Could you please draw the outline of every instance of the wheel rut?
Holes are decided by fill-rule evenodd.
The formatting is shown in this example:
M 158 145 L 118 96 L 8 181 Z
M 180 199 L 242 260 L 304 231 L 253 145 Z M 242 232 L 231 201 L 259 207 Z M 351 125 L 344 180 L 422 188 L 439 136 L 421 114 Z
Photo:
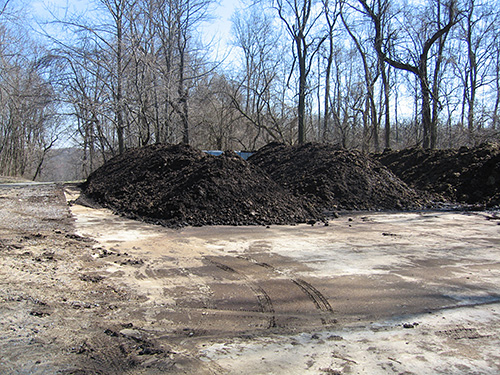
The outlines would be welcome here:
M 302 279 L 288 276 L 268 263 L 260 262 L 248 257 L 213 256 L 205 259 L 212 265 L 234 276 L 238 276 L 253 293 L 258 302 L 260 312 L 270 315 L 267 328 L 281 327 L 292 328 L 303 325 L 308 321 L 319 321 L 323 325 L 330 325 L 337 322 L 333 317 L 334 311 L 326 297 L 310 283 Z
M 327 299 L 314 287 L 310 284 L 304 280 L 300 279 L 291 279 L 293 283 L 297 285 L 312 301 L 315 305 L 317 309 L 324 311 L 333 313 L 333 310 Z
M 257 299 L 260 309 L 262 313 L 270 314 L 268 328 L 272 328 L 276 327 L 276 323 L 275 312 L 271 298 L 269 296 L 264 289 L 260 287 L 257 283 L 250 279 L 244 274 L 236 270 L 230 266 L 219 261 L 209 258 L 208 261 L 212 264 L 218 268 L 230 273 L 239 275 L 244 280 L 246 285 L 254 294 Z

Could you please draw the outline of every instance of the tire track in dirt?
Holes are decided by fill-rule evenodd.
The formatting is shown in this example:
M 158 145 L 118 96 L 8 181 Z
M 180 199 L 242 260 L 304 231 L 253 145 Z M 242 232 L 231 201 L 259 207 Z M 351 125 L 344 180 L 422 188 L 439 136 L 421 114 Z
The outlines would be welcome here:
M 257 284 L 246 277 L 246 275 L 241 273 L 237 271 L 233 268 L 225 264 L 210 258 L 209 257 L 208 261 L 215 266 L 227 272 L 231 273 L 236 274 L 245 280 L 246 286 L 254 293 L 256 297 L 262 313 L 270 314 L 267 329 L 276 327 L 276 323 L 275 312 L 271 298 L 269 296 L 264 289 L 263 289 Z
M 300 279 L 291 279 L 293 283 L 297 285 L 313 302 L 315 304 L 316 308 L 320 310 L 328 313 L 333 314 L 333 310 L 330 304 L 326 298 L 314 287 L 310 284 L 304 280 Z M 321 320 L 323 325 L 328 325 L 332 324 L 337 323 L 337 320 L 332 318 L 326 317 L 322 317 Z
M 302 290 L 313 302 L 317 309 L 328 312 L 333 313 L 333 309 L 325 296 L 318 290 L 312 285 L 306 281 L 302 279 L 296 278 L 290 278 L 290 280 Z M 259 266 L 272 270 L 273 272 L 280 273 L 275 267 L 265 262 L 259 262 L 249 257 L 238 256 L 238 258 L 247 260 L 248 261 L 254 263 Z
M 302 289 L 305 294 L 310 298 L 315 305 L 317 309 L 333 313 L 333 310 L 327 299 L 314 287 L 310 284 L 304 280 L 300 279 L 291 279 L 292 282 Z
M 318 317 L 322 325 L 328 325 L 336 323 L 336 319 L 332 318 L 333 310 L 328 300 L 321 292 L 308 282 L 302 279 L 287 276 L 268 263 L 260 262 L 248 257 L 239 256 L 235 257 L 225 257 L 206 257 L 208 261 L 220 269 L 242 278 L 255 295 L 261 308 L 261 312 L 272 314 L 269 323 L 269 328 L 304 324 L 303 320 L 314 320 Z M 315 307 L 311 309 L 311 303 Z

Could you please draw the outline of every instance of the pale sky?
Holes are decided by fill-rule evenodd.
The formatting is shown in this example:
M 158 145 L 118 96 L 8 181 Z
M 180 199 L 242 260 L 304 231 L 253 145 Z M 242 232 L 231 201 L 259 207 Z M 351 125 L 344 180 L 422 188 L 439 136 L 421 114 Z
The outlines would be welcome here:
M 225 55 L 230 54 L 231 47 L 231 17 L 237 7 L 241 6 L 241 0 L 220 0 L 220 5 L 216 6 L 215 10 L 212 15 L 216 18 L 209 24 L 203 28 L 207 31 L 202 33 L 205 42 L 209 42 L 212 38 L 216 43 L 219 39 L 218 51 L 213 51 L 213 58 L 218 60 Z
M 230 36 L 231 23 L 230 19 L 235 9 L 240 4 L 240 0 L 219 0 L 219 5 L 213 5 L 214 12 L 213 13 L 214 19 L 209 26 L 204 27 L 205 30 L 206 38 L 213 38 L 217 39 L 221 38 L 224 42 L 228 40 Z M 86 10 L 90 2 L 89 0 L 31 0 L 29 2 L 31 11 L 34 16 L 42 18 L 50 18 L 50 11 L 61 17 L 64 16 L 64 12 L 67 10 L 70 14 L 76 12 L 78 13 Z
M 210 23 L 206 23 L 198 29 L 202 38 L 205 43 L 213 42 L 210 49 L 210 54 L 214 60 L 219 61 L 227 56 L 230 56 L 226 60 L 229 64 L 231 57 L 235 57 L 231 52 L 232 48 L 231 43 L 231 17 L 237 7 L 241 6 L 241 0 L 220 0 L 212 6 L 213 11 L 211 12 L 213 19 Z M 25 0 L 29 5 L 30 12 L 33 17 L 40 20 L 51 20 L 51 13 L 55 14 L 58 18 L 63 19 L 66 11 L 69 14 L 81 13 L 87 11 L 92 0 Z M 46 25 L 44 28 L 51 27 Z M 14 2 L 19 0 L 10 0 Z

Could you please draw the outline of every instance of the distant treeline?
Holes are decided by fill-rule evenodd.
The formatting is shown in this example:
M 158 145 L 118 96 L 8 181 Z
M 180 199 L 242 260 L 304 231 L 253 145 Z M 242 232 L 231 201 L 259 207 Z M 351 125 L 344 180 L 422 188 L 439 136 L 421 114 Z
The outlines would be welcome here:
M 215 56 L 216 42 L 208 43 L 199 30 L 211 21 L 215 0 L 90 0 L 86 12 L 71 8 L 55 10 L 44 20 L 32 20 L 30 8 L 17 8 L 18 2 L 8 2 L 0 11 L 0 174 L 40 178 L 50 150 L 61 145 L 81 148 L 80 169 L 74 176 L 85 176 L 112 156 L 131 148 L 154 143 L 187 143 L 201 149 L 255 150 L 273 140 L 290 144 L 311 141 L 328 142 L 368 152 L 417 146 L 431 149 L 456 147 L 500 139 L 500 1 L 456 0 L 401 1 L 379 0 L 258 0 L 233 14 L 232 49 Z

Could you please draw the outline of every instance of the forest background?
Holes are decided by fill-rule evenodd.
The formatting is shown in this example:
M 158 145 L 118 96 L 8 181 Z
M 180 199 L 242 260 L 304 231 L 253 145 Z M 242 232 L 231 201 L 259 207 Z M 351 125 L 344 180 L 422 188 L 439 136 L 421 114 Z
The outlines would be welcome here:
M 229 48 L 220 43 L 217 35 L 207 31 L 218 25 L 215 0 L 107 0 L 69 1 L 62 5 L 45 9 L 42 17 L 34 11 L 33 1 L 0 0 L 0 174 L 40 180 L 81 179 L 110 158 L 128 149 L 154 143 L 185 143 L 201 149 L 255 150 L 273 140 L 290 144 L 312 141 L 327 142 L 369 153 L 418 146 L 430 149 L 479 145 L 482 141 L 500 141 L 500 0 L 258 0 L 240 4 L 233 14 Z

